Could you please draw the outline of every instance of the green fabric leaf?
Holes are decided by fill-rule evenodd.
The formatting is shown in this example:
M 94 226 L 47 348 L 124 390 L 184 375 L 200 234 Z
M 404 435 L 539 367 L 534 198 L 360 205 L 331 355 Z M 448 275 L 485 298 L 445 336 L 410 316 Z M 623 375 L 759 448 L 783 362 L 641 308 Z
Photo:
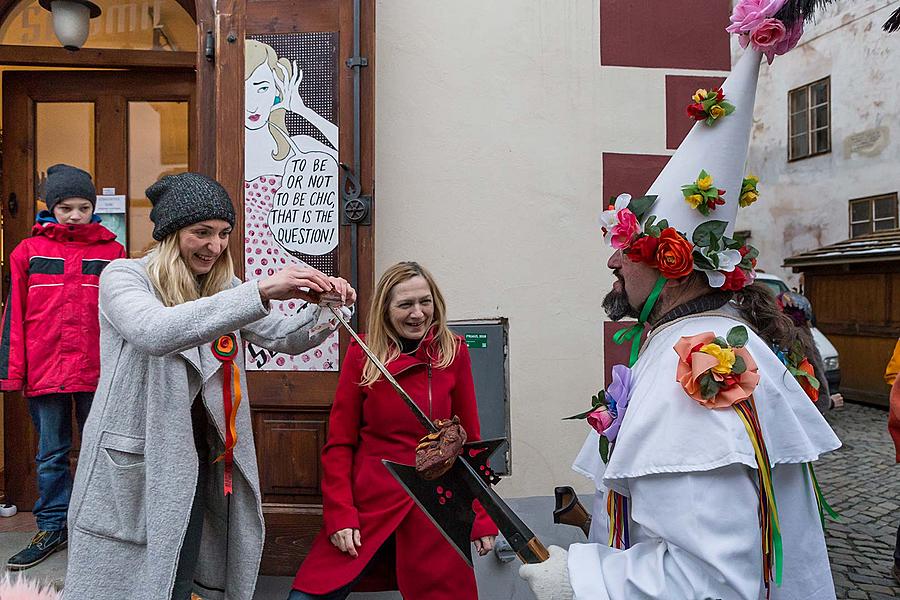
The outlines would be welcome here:
M 656 195 L 650 195 L 630 200 L 628 207 L 631 212 L 637 217 L 638 221 L 643 221 L 644 216 L 656 201 L 657 197 Z
M 736 348 L 744 347 L 748 340 L 748 333 L 746 327 L 739 325 L 732 328 L 727 335 L 727 341 L 730 346 Z
M 728 224 L 727 222 L 718 220 L 710 220 L 699 225 L 695 230 L 692 236 L 693 243 L 697 246 L 704 247 L 708 247 L 723 236 Z
M 692 254 L 694 261 L 695 269 L 706 270 L 711 271 L 716 270 L 716 266 L 712 264 L 709 258 L 700 253 L 700 251 L 695 249 Z
M 720 347 L 725 348 L 729 345 L 727 341 L 721 337 L 717 335 L 712 342 L 713 343 L 720 346 Z
M 708 373 L 706 373 L 699 379 L 701 396 L 706 400 L 713 398 L 718 394 L 720 387 L 719 383 Z
M 747 369 L 746 363 L 742 357 L 736 355 L 735 360 L 732 369 L 733 373 L 737 375 L 743 374 Z
M 606 465 L 609 460 L 609 454 L 610 448 L 609 441 L 606 437 L 601 435 L 599 443 L 599 451 L 601 458 Z

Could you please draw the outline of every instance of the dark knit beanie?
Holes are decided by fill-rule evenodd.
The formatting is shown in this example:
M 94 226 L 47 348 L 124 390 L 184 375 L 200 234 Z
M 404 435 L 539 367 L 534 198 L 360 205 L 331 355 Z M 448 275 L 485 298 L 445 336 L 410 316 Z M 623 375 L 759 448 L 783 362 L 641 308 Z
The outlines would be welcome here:
M 96 190 L 89 173 L 81 169 L 65 164 L 57 164 L 47 168 L 47 174 L 44 197 L 48 210 L 52 212 L 56 204 L 63 200 L 70 198 L 82 198 L 89 201 L 94 207 L 96 203 Z
M 153 206 L 150 217 L 155 225 L 152 235 L 155 240 L 161 241 L 169 235 L 185 227 L 204 220 L 221 219 L 233 226 L 235 222 L 235 211 L 231 200 L 227 192 L 218 182 L 201 174 L 188 172 L 164 177 L 146 189 L 145 193 Z

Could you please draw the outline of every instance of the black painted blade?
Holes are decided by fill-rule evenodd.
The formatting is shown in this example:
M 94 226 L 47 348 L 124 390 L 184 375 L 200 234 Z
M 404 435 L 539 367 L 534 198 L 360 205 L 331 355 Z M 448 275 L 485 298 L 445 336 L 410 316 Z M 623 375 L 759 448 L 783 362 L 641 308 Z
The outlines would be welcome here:
M 475 516 L 471 506 L 475 496 L 466 480 L 472 476 L 460 461 L 454 461 L 453 467 L 438 479 L 430 481 L 421 478 L 417 473 L 415 467 L 400 464 L 382 459 L 384 465 L 441 533 L 455 548 L 468 565 L 472 566 L 470 535 Z
M 461 456 L 488 484 L 493 485 L 500 481 L 500 477 L 490 468 L 489 459 L 500 446 L 507 441 L 505 438 L 495 438 L 497 439 L 481 440 L 467 443 L 463 446 L 463 450 Z

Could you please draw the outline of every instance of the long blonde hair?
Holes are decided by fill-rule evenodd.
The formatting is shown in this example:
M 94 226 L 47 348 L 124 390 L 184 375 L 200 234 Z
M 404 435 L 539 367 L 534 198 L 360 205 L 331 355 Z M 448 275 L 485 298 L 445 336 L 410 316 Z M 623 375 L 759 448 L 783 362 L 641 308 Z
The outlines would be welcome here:
M 432 328 L 434 336 L 429 352 L 436 360 L 435 368 L 447 368 L 455 359 L 458 347 L 458 339 L 450 330 L 447 325 L 445 301 L 431 273 L 417 263 L 412 261 L 397 263 L 386 270 L 381 277 L 375 291 L 367 323 L 367 344 L 378 359 L 385 365 L 399 357 L 401 352 L 401 343 L 398 335 L 390 324 L 389 315 L 390 304 L 393 291 L 396 285 L 417 276 L 423 277 L 428 284 L 432 295 L 434 311 Z M 361 385 L 370 386 L 380 378 L 380 373 L 372 362 L 367 359 L 363 372 Z
M 286 87 L 289 82 L 282 79 L 283 75 L 281 69 L 277 68 L 279 64 L 286 68 L 289 77 L 294 76 L 294 68 L 292 62 L 284 58 L 279 59 L 274 49 L 267 44 L 254 40 L 245 40 L 245 82 L 258 67 L 265 63 L 272 71 L 274 82 L 280 98 L 284 99 L 286 95 Z M 286 158 L 291 152 L 290 142 L 286 137 L 286 115 L 287 111 L 284 107 L 271 110 L 267 125 L 269 131 L 276 143 L 276 150 L 272 155 L 273 159 L 280 161 Z
M 173 306 L 212 295 L 231 287 L 235 273 L 229 245 L 221 255 L 208 273 L 199 278 L 194 275 L 181 256 L 179 244 L 179 233 L 177 230 L 165 238 L 149 252 L 147 270 L 150 280 L 162 299 L 164 306 Z

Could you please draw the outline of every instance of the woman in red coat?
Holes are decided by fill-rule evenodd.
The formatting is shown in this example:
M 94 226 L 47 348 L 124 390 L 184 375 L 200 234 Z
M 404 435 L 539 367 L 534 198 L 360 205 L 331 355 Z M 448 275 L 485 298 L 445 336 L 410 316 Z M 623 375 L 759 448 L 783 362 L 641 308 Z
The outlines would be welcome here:
M 289 600 L 343 600 L 379 561 L 394 559 L 397 588 L 406 600 L 465 600 L 478 598 L 474 573 L 381 463 L 382 459 L 413 465 L 416 448 L 425 431 L 389 383 L 382 377 L 357 344 L 351 343 L 344 360 L 329 423 L 328 439 L 322 453 L 324 526 L 297 574 Z M 481 439 L 469 353 L 464 342 L 447 328 L 445 302 L 430 273 L 415 262 L 403 262 L 390 267 L 379 280 L 369 317 L 367 344 L 431 420 L 459 417 L 470 441 Z M 480 556 L 491 550 L 498 529 L 478 504 L 471 537 Z

